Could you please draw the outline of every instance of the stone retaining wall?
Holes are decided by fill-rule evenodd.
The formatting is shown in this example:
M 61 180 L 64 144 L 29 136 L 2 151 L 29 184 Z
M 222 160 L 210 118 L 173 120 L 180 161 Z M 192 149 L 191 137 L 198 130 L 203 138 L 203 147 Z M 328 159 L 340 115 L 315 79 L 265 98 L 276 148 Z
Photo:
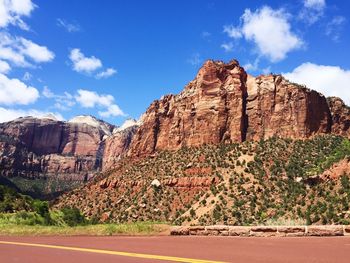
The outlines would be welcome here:
M 291 237 L 314 236 L 350 236 L 350 226 L 336 225 L 326 225 L 318 226 L 320 225 L 304 226 L 238 226 L 216 225 L 211 226 L 177 226 L 171 228 L 171 235 L 185 235 L 208 236 L 229 236 L 252 237 L 270 237 L 274 236 L 279 237 Z

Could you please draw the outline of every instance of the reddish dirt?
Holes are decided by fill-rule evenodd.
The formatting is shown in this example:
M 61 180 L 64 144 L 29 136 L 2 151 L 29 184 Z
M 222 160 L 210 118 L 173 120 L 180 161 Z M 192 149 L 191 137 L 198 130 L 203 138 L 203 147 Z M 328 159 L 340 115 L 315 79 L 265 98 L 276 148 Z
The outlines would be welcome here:
M 80 247 L 119 251 L 192 258 L 222 261 L 239 263 L 256 262 L 318 262 L 316 263 L 329 262 L 337 263 L 344 262 L 349 262 L 350 254 L 350 237 L 302 238 L 245 238 L 223 237 L 0 237 L 0 241 L 10 241 Z M 98 262 L 108 263 L 111 262 L 162 262 L 157 260 L 149 260 L 137 258 L 98 254 L 84 252 L 68 251 L 48 248 L 26 247 L 21 246 L 0 244 L 0 262 L 6 262 L 47 263 L 62 262 L 66 263 L 81 262 L 87 263 Z

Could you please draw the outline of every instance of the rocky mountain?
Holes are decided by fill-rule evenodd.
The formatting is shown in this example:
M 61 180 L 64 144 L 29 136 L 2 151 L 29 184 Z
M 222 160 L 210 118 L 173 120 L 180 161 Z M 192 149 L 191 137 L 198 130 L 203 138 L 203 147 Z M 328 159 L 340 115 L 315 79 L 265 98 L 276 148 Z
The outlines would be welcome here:
M 59 121 L 49 117 L 40 119 L 31 117 L 20 118 L 9 122 L 0 124 L 0 175 L 10 180 L 20 187 L 23 191 L 36 194 L 58 192 L 71 188 L 84 181 L 86 181 L 93 176 L 96 171 L 100 171 L 102 166 L 102 159 L 104 151 L 104 142 L 105 138 L 111 135 L 114 128 L 114 126 L 98 120 L 90 116 L 78 116 L 67 122 Z
M 133 137 L 139 126 L 139 124 L 134 120 L 126 120 L 123 125 L 113 130 L 113 134 L 105 140 L 105 146 L 104 150 L 102 167 L 103 171 L 107 171 L 114 168 L 118 163 L 126 154 L 128 150 Z
M 165 96 L 161 99 L 153 102 L 142 117 L 141 124 L 130 146 L 129 156 L 145 156 L 160 150 L 177 150 L 183 147 L 190 147 L 208 144 L 229 143 L 265 139 L 275 136 L 298 139 L 311 137 L 318 134 L 327 134 L 331 133 L 349 136 L 349 108 L 338 98 L 332 98 L 328 100 L 321 94 L 298 84 L 292 83 L 280 75 L 270 75 L 255 77 L 249 76 L 236 60 L 226 63 L 208 60 L 203 66 L 194 80 L 190 82 L 180 94 Z
M 112 135 L 107 139 L 103 160 L 104 172 L 94 181 L 59 198 L 55 206 L 78 206 L 88 216 L 118 222 L 142 220 L 164 220 L 180 224 L 211 224 L 219 223 L 240 224 L 263 223 L 268 219 L 289 219 L 311 223 L 350 223 L 349 211 L 350 189 L 348 164 L 350 159 L 349 122 L 349 108 L 338 98 L 325 98 L 322 94 L 295 83 L 290 82 L 280 75 L 249 76 L 236 60 L 226 63 L 208 60 L 195 77 L 179 95 L 167 95 L 153 102 L 142 117 L 137 126 Z
M 237 172 L 245 180 L 257 175 L 243 171 L 246 167 L 238 168 L 237 162 L 256 162 L 254 150 L 258 148 L 258 142 L 264 142 L 276 137 L 288 140 L 312 140 L 316 137 L 327 135 L 350 137 L 350 109 L 338 98 L 325 98 L 322 94 L 295 83 L 290 82 L 280 75 L 266 75 L 255 77 L 248 75 L 235 59 L 228 63 L 209 60 L 202 67 L 195 78 L 177 95 L 167 95 L 153 102 L 143 115 L 139 121 L 129 120 L 120 127 L 115 127 L 90 116 L 78 116 L 67 122 L 62 122 L 48 118 L 44 119 L 24 118 L 0 125 L 0 173 L 20 185 L 13 177 L 37 178 L 21 185 L 37 185 L 40 178 L 56 179 L 55 183 L 45 184 L 41 188 L 58 191 L 74 188 L 100 171 L 99 176 L 92 182 L 74 192 L 68 194 L 61 198 L 58 205 L 67 204 L 82 206 L 83 202 L 81 194 L 96 205 L 83 207 L 87 215 L 94 216 L 109 212 L 110 206 L 100 202 L 108 202 L 112 206 L 119 202 L 125 203 L 120 211 L 128 212 L 131 205 L 130 201 L 141 188 L 144 194 L 154 190 L 148 181 L 157 179 L 167 189 L 163 194 L 168 194 L 171 189 L 196 189 L 196 194 L 219 184 L 223 179 L 217 173 L 216 166 L 223 165 L 224 159 L 201 154 L 194 159 L 186 155 L 187 159 L 173 160 L 185 149 L 200 149 L 209 145 L 213 146 L 214 151 L 220 151 L 222 145 L 252 144 L 251 154 L 245 158 L 231 157 L 226 173 Z M 176 209 L 182 205 L 191 206 L 194 196 L 190 192 L 183 194 L 176 190 L 181 200 L 173 200 Z M 166 158 L 159 161 L 163 166 L 159 166 L 153 162 L 170 150 Z M 180 168 L 186 163 L 186 171 L 170 168 L 175 164 Z M 294 155 L 278 162 L 287 162 L 294 161 Z M 322 168 L 315 174 L 313 170 L 308 171 L 314 176 L 326 171 Z M 113 189 L 119 200 L 111 198 L 114 194 L 107 189 Z M 165 177 L 157 178 L 160 171 L 164 171 Z M 61 181 L 69 182 L 63 188 Z M 265 167 L 273 164 L 274 158 Z M 278 176 L 285 176 L 285 172 L 281 172 Z M 124 219 L 129 220 L 130 212 Z M 264 173 L 271 173 L 265 168 Z M 203 163 L 199 168 L 197 162 Z M 179 218 L 174 215 L 170 218 Z

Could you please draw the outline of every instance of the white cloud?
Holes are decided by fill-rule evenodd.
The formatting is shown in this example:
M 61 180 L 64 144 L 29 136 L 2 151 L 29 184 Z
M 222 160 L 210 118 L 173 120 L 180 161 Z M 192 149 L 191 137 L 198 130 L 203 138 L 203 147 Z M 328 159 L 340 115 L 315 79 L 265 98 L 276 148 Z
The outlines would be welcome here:
M 250 62 L 244 65 L 243 68 L 247 71 L 255 71 L 259 70 L 260 57 L 259 59 L 259 57 L 255 59 L 253 63 Z
M 336 16 L 328 23 L 327 23 L 325 32 L 327 36 L 331 37 L 333 41 L 337 42 L 339 40 L 340 36 L 341 30 L 343 26 L 346 22 L 346 18 L 342 16 Z
M 63 19 L 58 18 L 56 21 L 57 21 L 57 25 L 60 27 L 62 27 L 68 31 L 70 33 L 77 32 L 81 30 L 81 28 L 79 24 L 75 23 L 70 23 L 66 21 Z
M 53 107 L 61 110 L 69 110 L 76 104 L 74 96 L 67 92 L 64 92 L 63 95 L 59 95 L 54 93 L 46 86 L 45 86 L 42 92 L 43 97 L 50 99 L 54 99 L 55 102 Z
M 93 91 L 91 91 L 79 89 L 78 92 L 78 96 L 77 94 L 76 99 L 83 107 L 88 108 L 92 108 L 96 106 L 97 105 L 105 106 L 106 107 L 111 104 L 113 103 L 114 99 L 112 95 L 100 95 Z
M 322 10 L 326 7 L 326 3 L 325 0 L 304 0 L 304 7 L 317 10 Z
M 224 32 L 225 34 L 226 32 L 229 37 L 237 39 L 242 37 L 242 35 L 241 28 L 237 27 L 235 27 L 232 25 L 227 25 L 225 26 L 224 27 L 223 33 Z
M 98 112 L 101 117 L 105 117 L 106 118 L 118 116 L 123 116 L 125 115 L 121 109 L 120 109 L 118 105 L 114 104 L 108 107 L 106 111 L 100 111 Z
M 5 28 L 9 25 L 11 24 L 12 25 L 19 26 L 21 29 L 28 30 L 29 28 L 22 19 L 21 17 L 24 16 L 29 16 L 36 6 L 35 5 L 31 0 L 0 0 L 0 28 Z
M 229 43 L 224 43 L 220 46 L 226 51 L 224 52 L 229 52 L 233 51 L 234 46 L 232 42 L 227 42 Z
M 9 72 L 11 69 L 10 65 L 5 61 L 0 60 L 0 73 L 5 73 L 5 74 Z
M 302 39 L 292 32 L 290 23 L 289 22 L 290 14 L 282 9 L 275 10 L 267 6 L 265 6 L 253 12 L 247 8 L 241 18 L 242 22 L 242 26 L 239 29 L 232 26 L 227 26 L 223 28 L 230 38 L 236 38 L 240 36 L 239 31 L 247 41 L 252 41 L 256 46 L 259 55 L 265 56 L 272 62 L 277 62 L 286 58 L 287 54 L 292 51 L 301 48 L 303 44 Z
M 8 33 L 4 32 L 0 32 L 0 59 L 5 60 L 17 66 L 29 67 L 33 65 L 27 61 L 28 58 L 37 63 L 48 62 L 54 59 L 54 53 L 44 46 L 41 46 L 31 41 L 21 37 L 13 37 Z
M 47 47 L 36 44 L 29 40 L 22 38 L 20 38 L 20 43 L 21 41 L 22 46 L 20 46 L 21 52 L 32 59 L 36 62 L 40 63 L 41 62 L 48 62 L 53 60 L 54 58 L 54 53 L 50 51 Z
M 301 10 L 298 18 L 309 24 L 313 24 L 316 22 L 323 16 L 325 8 L 326 8 L 326 4 L 325 0 L 304 0 L 303 4 L 305 8 Z
M 337 66 L 331 66 L 319 65 L 308 62 L 302 64 L 296 68 L 291 72 L 282 74 L 291 81 L 302 84 L 304 84 L 309 88 L 316 90 L 322 93 L 327 96 L 336 96 L 341 98 L 350 106 L 350 87 L 348 83 L 350 83 L 350 70 L 343 69 Z
M 55 94 L 46 86 L 44 86 L 42 93 L 43 96 L 47 98 L 54 98 L 55 96 Z
M 102 67 L 102 63 L 101 60 L 93 56 L 89 57 L 85 57 L 85 55 L 77 48 L 71 50 L 69 57 L 73 63 L 73 70 L 77 71 L 78 72 L 91 73 L 97 69 Z
M 58 120 L 64 120 L 63 116 L 59 113 L 55 112 L 56 113 L 51 112 L 41 111 L 33 109 L 26 110 L 16 109 L 9 109 L 1 107 L 0 108 L 0 123 L 10 121 L 20 117 L 24 117 L 29 116 L 36 117 L 40 118 L 48 116 L 52 116 Z
M 39 97 L 39 93 L 37 89 L 33 87 L 29 86 L 17 79 L 10 79 L 6 76 L 0 73 L 0 105 L 8 105 L 21 104 L 26 105 L 35 102 Z
M 114 69 L 112 68 L 107 68 L 107 70 L 101 72 L 97 74 L 96 73 L 96 78 L 99 79 L 104 78 L 108 78 L 117 73 L 118 72 Z
M 104 117 L 119 116 L 126 116 L 123 112 L 119 107 L 119 106 L 114 103 L 114 98 L 112 95 L 106 94 L 99 95 L 99 94 L 93 91 L 79 89 L 77 92 L 79 94 L 75 96 L 76 101 L 83 107 L 86 108 L 100 107 L 99 108 L 107 109 L 104 111 L 100 111 L 98 112 L 100 116 Z

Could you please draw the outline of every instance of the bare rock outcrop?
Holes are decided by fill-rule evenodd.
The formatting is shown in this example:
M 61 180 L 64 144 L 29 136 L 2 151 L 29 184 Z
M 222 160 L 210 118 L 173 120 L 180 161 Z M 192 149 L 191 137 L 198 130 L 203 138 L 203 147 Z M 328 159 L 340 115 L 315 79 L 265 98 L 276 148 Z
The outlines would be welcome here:
M 340 135 L 347 137 L 350 137 L 350 107 L 347 106 L 340 98 L 334 97 L 330 97 L 326 100 L 328 100 L 329 107 L 332 115 L 332 133 Z
M 238 62 L 234 60 L 227 64 L 220 62 L 216 62 L 208 60 L 199 71 L 195 79 L 189 83 L 179 95 L 168 95 L 159 100 L 154 101 L 147 110 L 142 119 L 142 123 L 135 135 L 130 147 L 129 154 L 133 156 L 141 156 L 146 155 L 158 150 L 176 150 L 184 146 L 196 146 L 204 144 L 216 144 L 222 142 L 241 142 L 245 140 L 245 129 L 246 125 L 245 104 L 247 93 L 245 84 L 247 76 L 243 68 L 239 66 Z
M 114 126 L 105 125 L 101 126 L 88 123 L 72 121 L 66 122 L 56 120 L 48 118 L 42 118 L 24 117 L 5 123 L 0 123 L 0 175 L 10 177 L 20 176 L 29 178 L 48 177 L 69 177 L 75 180 L 85 180 L 101 168 L 104 149 L 104 137 L 110 135 Z M 90 117 L 91 120 L 96 118 Z
M 241 142 L 247 140 L 258 140 L 276 136 L 298 139 L 308 138 L 320 134 L 336 133 L 340 135 L 349 136 L 350 126 L 349 108 L 344 105 L 341 100 L 333 99 L 328 101 L 322 94 L 297 84 L 290 82 L 280 75 L 268 75 L 256 77 L 248 76 L 236 60 L 226 63 L 208 60 L 199 71 L 195 79 L 189 83 L 179 95 L 168 95 L 159 100 L 153 102 L 142 117 L 142 123 L 135 135 L 130 145 L 129 156 L 144 156 L 160 150 L 176 150 L 184 146 L 191 147 L 206 144 L 214 144 L 232 142 Z
M 247 105 L 248 125 L 246 140 L 254 140 L 265 139 L 274 136 L 278 136 L 288 138 L 307 138 L 315 134 L 323 134 L 331 132 L 331 116 L 326 99 L 323 95 L 315 91 L 299 85 L 289 82 L 280 75 L 268 75 L 255 78 L 251 76 L 248 77 L 247 86 L 248 92 Z

